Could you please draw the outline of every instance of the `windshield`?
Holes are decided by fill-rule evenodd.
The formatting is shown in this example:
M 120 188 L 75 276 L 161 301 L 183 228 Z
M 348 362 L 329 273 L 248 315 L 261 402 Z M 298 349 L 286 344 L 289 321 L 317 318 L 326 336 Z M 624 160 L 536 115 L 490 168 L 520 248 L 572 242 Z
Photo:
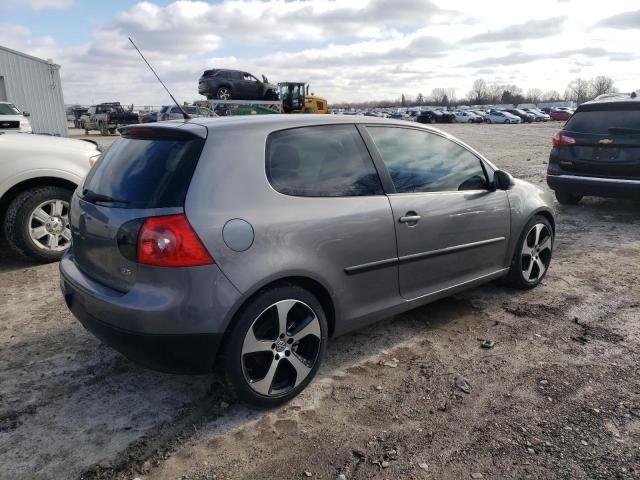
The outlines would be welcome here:
M 12 104 L 9 104 L 4 103 L 0 104 L 0 115 L 19 115 L 21 114 L 19 110 Z

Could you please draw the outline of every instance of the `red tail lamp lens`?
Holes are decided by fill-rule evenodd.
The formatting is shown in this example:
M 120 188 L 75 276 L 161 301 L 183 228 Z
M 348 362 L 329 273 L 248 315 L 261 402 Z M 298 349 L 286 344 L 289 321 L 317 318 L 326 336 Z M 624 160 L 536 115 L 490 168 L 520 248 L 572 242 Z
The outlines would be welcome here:
M 137 258 L 139 263 L 165 267 L 183 267 L 213 264 L 214 260 L 208 252 L 189 223 L 184 214 L 170 215 L 147 218 L 140 230 L 137 248 Z
M 557 132 L 553 137 L 552 143 L 555 146 L 573 145 L 576 143 L 575 139 L 566 135 L 562 134 L 562 132 Z

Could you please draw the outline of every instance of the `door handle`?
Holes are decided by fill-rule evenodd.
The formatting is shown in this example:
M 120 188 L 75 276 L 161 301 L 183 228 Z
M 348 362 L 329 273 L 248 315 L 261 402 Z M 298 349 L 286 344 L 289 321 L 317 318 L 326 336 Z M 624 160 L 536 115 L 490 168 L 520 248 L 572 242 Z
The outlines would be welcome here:
M 399 218 L 399 222 L 402 223 L 412 224 L 415 225 L 421 218 L 421 216 L 416 214 L 415 212 L 407 212 L 407 214 L 406 215 Z

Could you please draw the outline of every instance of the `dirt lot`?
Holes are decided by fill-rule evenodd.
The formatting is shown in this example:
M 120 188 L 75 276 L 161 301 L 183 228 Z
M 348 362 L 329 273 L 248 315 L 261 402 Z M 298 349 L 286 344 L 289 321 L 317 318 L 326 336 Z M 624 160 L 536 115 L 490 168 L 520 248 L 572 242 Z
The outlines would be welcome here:
M 638 479 L 640 470 L 640 203 L 589 198 L 576 207 L 560 207 L 554 260 L 544 283 L 534 291 L 514 292 L 494 283 L 388 320 L 361 332 L 336 339 L 329 344 L 326 362 L 314 383 L 299 397 L 284 407 L 270 410 L 253 410 L 229 400 L 214 376 L 171 376 L 140 369 L 92 337 L 69 315 L 58 292 L 57 265 L 36 266 L 10 256 L 0 256 L 0 479 L 88 478 L 201 479 L 320 478 L 324 479 L 559 478 Z M 551 137 L 558 125 L 450 125 L 444 129 L 466 141 L 513 175 L 542 185 Z M 454 382 L 458 374 L 469 380 L 470 392 L 465 394 Z M 480 349 L 482 339 L 495 340 L 494 349 Z

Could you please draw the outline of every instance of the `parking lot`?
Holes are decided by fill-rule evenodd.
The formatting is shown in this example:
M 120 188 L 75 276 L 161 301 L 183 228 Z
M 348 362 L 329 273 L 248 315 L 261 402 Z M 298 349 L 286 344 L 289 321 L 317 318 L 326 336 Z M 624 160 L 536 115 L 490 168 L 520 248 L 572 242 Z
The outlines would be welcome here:
M 328 479 L 413 478 L 640 478 L 640 203 L 632 201 L 586 198 L 577 206 L 559 206 L 554 258 L 543 285 L 529 291 L 514 291 L 493 283 L 384 321 L 368 329 L 332 340 L 317 378 L 298 398 L 278 409 L 255 410 L 228 399 L 216 376 L 176 376 L 153 372 L 134 365 L 86 332 L 67 310 L 58 288 L 57 264 L 37 265 L 0 252 L 0 479 L 105 478 L 177 479 L 316 478 Z M 501 168 L 542 188 L 551 138 L 559 126 L 557 122 L 516 125 L 452 124 L 441 128 L 471 145 Z M 115 139 L 94 134 L 89 137 L 105 144 Z M 492 349 L 480 348 L 485 338 L 496 343 Z

